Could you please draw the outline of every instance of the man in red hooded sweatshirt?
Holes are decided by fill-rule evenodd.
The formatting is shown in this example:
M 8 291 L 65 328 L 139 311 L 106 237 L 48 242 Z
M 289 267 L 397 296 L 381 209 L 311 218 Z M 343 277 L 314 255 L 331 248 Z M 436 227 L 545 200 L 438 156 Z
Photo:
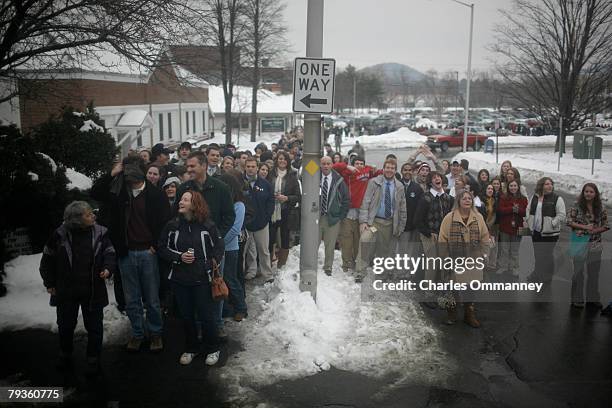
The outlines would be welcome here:
M 340 244 L 343 262 L 342 267 L 345 272 L 349 270 L 355 270 L 357 256 L 358 256 L 360 238 L 359 223 L 359 210 L 368 185 L 369 180 L 381 173 L 373 166 L 366 166 L 364 157 L 355 156 L 352 161 L 352 165 L 342 162 L 335 163 L 332 168 L 341 175 L 348 186 L 351 204 L 347 217 L 341 221 L 340 238 Z

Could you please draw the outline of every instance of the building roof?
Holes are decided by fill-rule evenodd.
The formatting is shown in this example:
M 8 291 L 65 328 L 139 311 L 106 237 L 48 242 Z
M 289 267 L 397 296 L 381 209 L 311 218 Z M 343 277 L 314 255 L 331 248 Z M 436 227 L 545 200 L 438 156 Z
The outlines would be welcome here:
M 257 109 L 258 113 L 267 114 L 282 114 L 293 113 L 293 94 L 277 95 L 264 89 L 258 89 L 258 105 Z M 232 113 L 247 113 L 251 111 L 252 88 L 240 86 L 234 86 L 234 96 L 232 106 Z M 217 114 L 224 114 L 225 110 L 225 102 L 223 88 L 219 86 L 209 86 L 209 103 L 211 111 Z

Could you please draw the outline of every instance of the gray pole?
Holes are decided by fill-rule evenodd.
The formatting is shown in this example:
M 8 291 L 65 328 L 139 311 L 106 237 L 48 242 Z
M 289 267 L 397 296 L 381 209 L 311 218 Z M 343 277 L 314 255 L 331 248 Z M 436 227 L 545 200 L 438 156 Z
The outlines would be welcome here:
M 560 171 L 560 165 L 562 153 L 562 147 L 563 127 L 563 118 L 560 114 L 559 123 L 559 141 L 558 145 L 559 147 L 558 158 L 558 162 L 557 171 Z
M 300 290 L 310 292 L 315 302 L 316 300 L 319 237 L 319 205 L 321 138 L 321 114 L 304 114 L 304 144 L 302 162 L 302 186 L 301 217 L 300 246 Z M 312 58 L 321 58 L 323 45 L 323 22 L 324 0 L 308 0 L 307 23 L 307 33 L 306 56 Z M 316 165 L 316 171 L 311 174 L 306 167 L 312 162 Z
M 470 21 L 469 46 L 467 74 L 466 98 L 465 105 L 464 123 L 463 142 L 463 152 L 467 151 L 468 124 L 469 120 L 469 105 L 470 93 L 471 71 L 472 45 L 473 22 L 474 10 L 474 4 L 470 4 L 469 6 L 471 10 Z
M 352 132 L 353 130 L 353 136 L 356 137 L 356 70 L 353 76 L 353 127 Z

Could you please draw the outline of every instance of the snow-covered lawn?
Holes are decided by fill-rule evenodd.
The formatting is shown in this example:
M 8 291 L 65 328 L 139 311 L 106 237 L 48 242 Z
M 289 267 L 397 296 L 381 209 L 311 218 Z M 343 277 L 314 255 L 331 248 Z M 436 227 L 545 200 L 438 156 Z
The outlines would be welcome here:
M 0 331 L 12 331 L 30 328 L 37 328 L 57 332 L 56 309 L 49 306 L 49 295 L 43 285 L 39 270 L 40 261 L 42 254 L 20 256 L 8 262 L 5 267 L 7 276 L 4 282 L 7 286 L 8 294 L 0 299 Z M 120 314 L 114 305 L 116 305 L 112 283 L 107 284 L 109 299 L 111 306 L 104 308 L 104 343 L 109 344 L 119 344 L 127 342 L 130 331 L 128 318 Z M 80 318 L 76 333 L 86 333 Z
M 470 169 L 475 172 L 484 167 L 494 175 L 498 175 L 501 164 L 504 160 L 510 160 L 513 166 L 519 170 L 523 182 L 535 184 L 541 177 L 548 176 L 552 178 L 555 183 L 555 188 L 577 196 L 585 183 L 591 181 L 596 183 L 600 190 L 603 200 L 608 201 L 612 199 L 612 180 L 610 176 L 612 172 L 612 151 L 602 151 L 602 160 L 595 159 L 594 175 L 591 175 L 591 160 L 579 160 L 573 158 L 571 149 L 568 149 L 566 154 L 562 157 L 559 173 L 557 169 L 558 155 L 553 152 L 530 151 L 528 148 L 523 151 L 512 150 L 512 152 L 505 150 L 499 152 L 499 164 L 496 163 L 496 155 L 482 152 L 470 152 L 457 154 L 454 159 L 460 160 L 464 158 L 470 161 Z
M 532 147 L 555 147 L 556 135 L 547 135 L 543 136 L 510 136 L 490 137 L 495 143 L 496 140 L 500 148 L 504 148 L 523 147 L 527 146 Z M 604 146 L 612 145 L 612 135 L 600 135 Z M 566 150 L 571 151 L 574 137 L 572 136 L 566 136 Z

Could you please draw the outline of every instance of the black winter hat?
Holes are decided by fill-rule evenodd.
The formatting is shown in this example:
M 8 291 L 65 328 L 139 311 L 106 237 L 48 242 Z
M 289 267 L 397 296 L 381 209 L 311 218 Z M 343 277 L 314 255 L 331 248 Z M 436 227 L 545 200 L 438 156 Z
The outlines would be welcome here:
M 145 175 L 141 168 L 136 162 L 132 164 L 128 164 L 124 166 L 123 172 L 125 181 L 129 183 L 137 183 L 145 180 Z

